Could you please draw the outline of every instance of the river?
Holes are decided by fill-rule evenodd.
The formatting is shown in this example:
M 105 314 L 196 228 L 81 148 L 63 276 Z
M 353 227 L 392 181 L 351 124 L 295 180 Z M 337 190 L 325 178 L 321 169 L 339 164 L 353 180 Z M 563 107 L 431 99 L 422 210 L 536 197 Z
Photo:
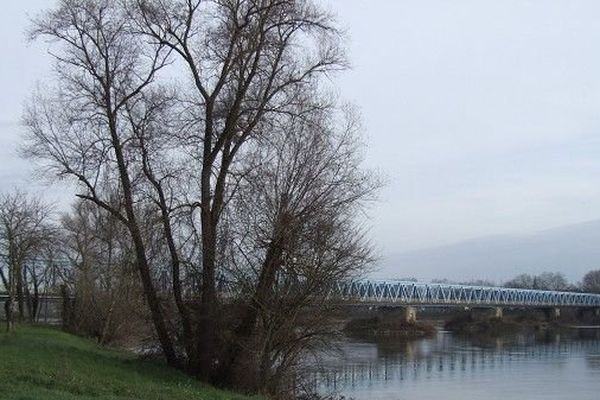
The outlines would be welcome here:
M 539 399 L 550 400 L 600 400 L 600 330 L 579 329 L 559 334 L 544 333 L 474 340 L 458 337 L 448 332 L 440 331 L 435 338 L 408 342 L 390 341 L 368 342 L 346 339 L 338 343 L 339 351 L 323 358 L 320 371 L 314 374 L 313 383 L 322 395 L 337 393 L 347 399 L 366 400 L 405 400 L 413 399 L 466 400 L 475 399 L 498 400 L 516 399 L 531 400 Z

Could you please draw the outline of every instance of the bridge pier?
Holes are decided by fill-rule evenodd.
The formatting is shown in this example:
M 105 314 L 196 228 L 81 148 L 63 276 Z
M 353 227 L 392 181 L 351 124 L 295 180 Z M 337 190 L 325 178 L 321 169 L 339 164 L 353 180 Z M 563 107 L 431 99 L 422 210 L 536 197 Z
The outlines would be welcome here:
M 503 319 L 503 308 L 501 307 L 494 307 L 493 312 L 494 310 L 494 318 L 499 320 Z
M 417 318 L 417 311 L 415 307 L 411 306 L 406 306 L 403 310 L 403 321 L 407 323 L 415 323 Z

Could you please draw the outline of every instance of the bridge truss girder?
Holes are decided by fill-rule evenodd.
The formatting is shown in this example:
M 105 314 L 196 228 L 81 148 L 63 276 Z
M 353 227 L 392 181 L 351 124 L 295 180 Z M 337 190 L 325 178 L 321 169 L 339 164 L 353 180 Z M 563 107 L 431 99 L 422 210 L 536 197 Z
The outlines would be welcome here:
M 496 287 L 471 286 L 447 284 L 403 282 L 399 281 L 365 281 L 354 281 L 342 282 L 335 285 L 332 295 L 346 301 L 351 301 L 363 303 L 374 303 L 384 305 L 446 305 L 469 306 L 475 305 L 496 306 L 564 307 L 600 307 L 600 295 L 585 293 L 550 291 Z

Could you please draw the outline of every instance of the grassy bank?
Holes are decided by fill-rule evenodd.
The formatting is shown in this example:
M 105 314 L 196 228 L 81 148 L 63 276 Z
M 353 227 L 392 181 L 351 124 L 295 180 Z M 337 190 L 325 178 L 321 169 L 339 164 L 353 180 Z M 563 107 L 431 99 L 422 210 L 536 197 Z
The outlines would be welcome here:
M 129 399 L 152 400 L 184 400 L 248 400 L 248 397 L 222 391 L 204 385 L 178 371 L 163 365 L 139 360 L 133 354 L 104 349 L 90 341 L 48 328 L 28 327 L 19 327 L 15 333 L 0 333 L 0 399 L 39 400 L 74 400 L 95 399 L 120 400 Z

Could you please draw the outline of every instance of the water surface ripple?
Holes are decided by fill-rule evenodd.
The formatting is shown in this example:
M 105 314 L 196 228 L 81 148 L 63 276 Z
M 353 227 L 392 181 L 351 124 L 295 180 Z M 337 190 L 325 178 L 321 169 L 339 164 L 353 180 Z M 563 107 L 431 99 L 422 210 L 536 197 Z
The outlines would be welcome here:
M 339 342 L 340 354 L 326 356 L 319 371 L 314 374 L 314 383 L 322 394 L 337 393 L 346 397 L 361 400 L 392 400 L 425 399 L 458 400 L 480 399 L 495 400 L 519 399 L 530 400 L 542 399 L 547 400 L 563 399 L 600 400 L 600 332 L 593 330 L 575 330 L 570 332 L 559 334 L 520 335 L 503 338 L 473 339 L 459 338 L 447 332 L 441 332 L 433 339 L 408 342 L 389 341 L 368 343 L 350 340 Z

